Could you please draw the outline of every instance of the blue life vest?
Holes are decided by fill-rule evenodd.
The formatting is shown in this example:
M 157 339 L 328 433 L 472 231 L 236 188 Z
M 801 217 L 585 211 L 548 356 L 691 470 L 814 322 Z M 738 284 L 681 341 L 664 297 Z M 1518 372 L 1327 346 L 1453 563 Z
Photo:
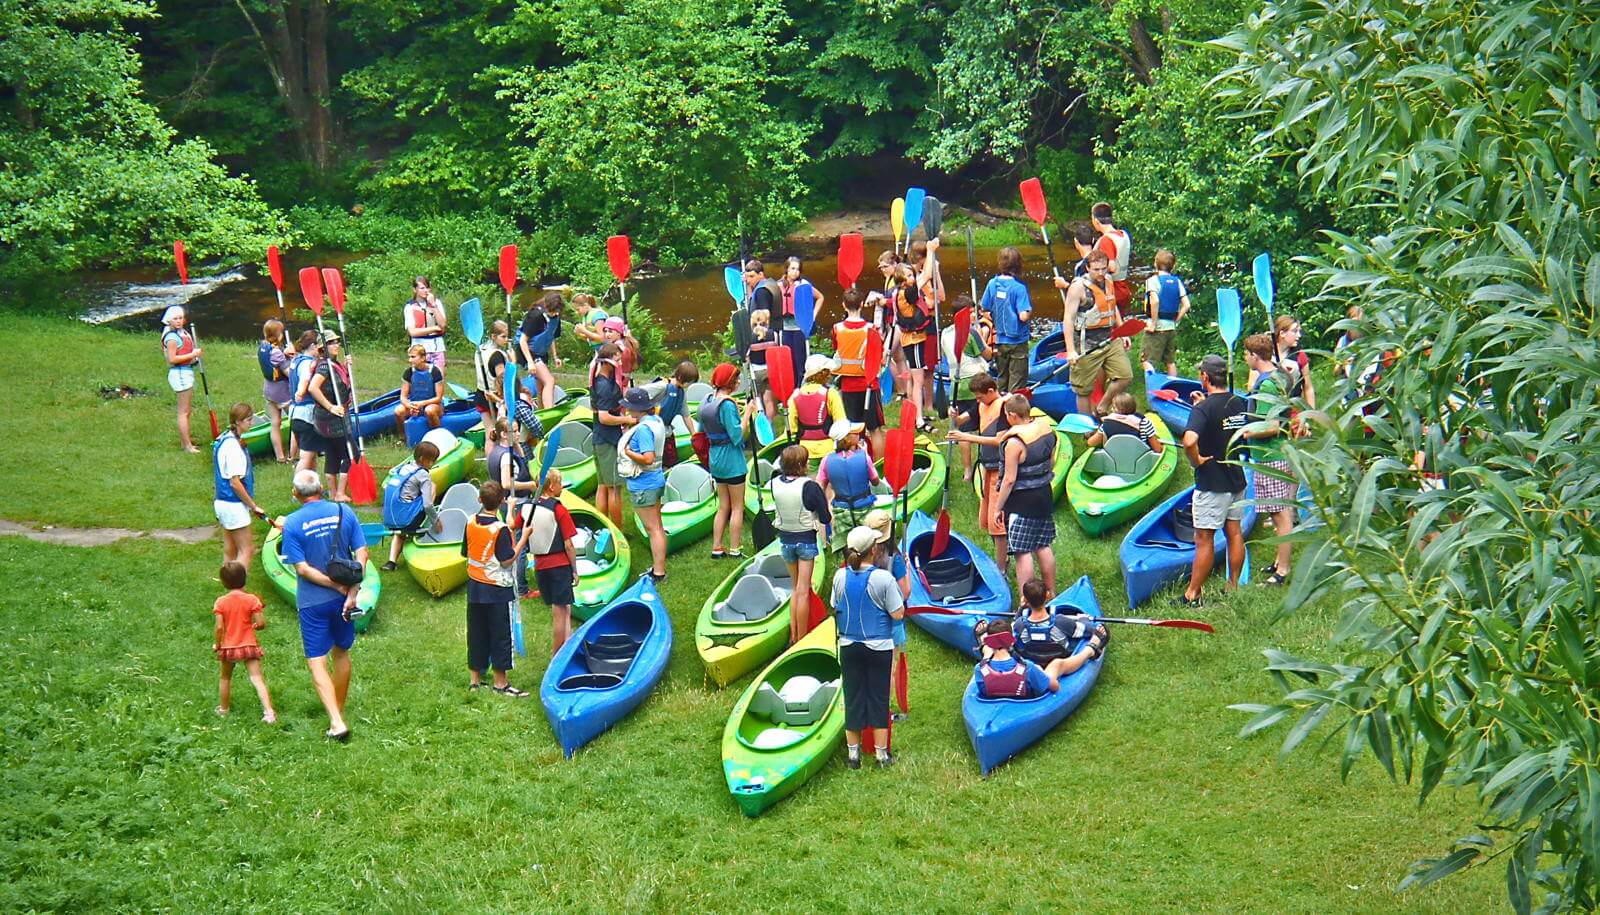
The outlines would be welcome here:
M 315 363 L 315 357 L 307 354 L 297 354 L 290 364 L 290 377 L 294 382 L 296 386 L 294 393 L 293 404 L 297 406 L 306 406 L 314 403 L 308 390 L 304 397 L 298 396 L 298 381 L 302 366 L 308 363 Z
M 1076 627 L 1069 624 L 1058 614 L 1053 613 L 1043 622 L 1032 622 L 1025 611 L 1012 624 L 1013 634 L 1017 640 L 1017 650 L 1024 657 L 1041 665 L 1069 655 L 1069 642 L 1076 633 Z
M 243 502 L 233 488 L 229 479 L 222 476 L 218 459 L 220 450 L 223 444 L 231 438 L 238 443 L 237 435 L 230 430 L 217 439 L 213 446 L 214 499 L 222 501 L 239 503 Z M 253 463 L 247 449 L 239 442 L 245 461 L 245 472 L 243 481 L 246 492 L 254 498 L 254 480 Z
M 385 481 L 382 499 L 382 520 L 385 527 L 392 530 L 401 530 L 413 524 L 426 507 L 420 498 L 404 502 L 402 495 L 406 485 L 416 474 L 429 472 L 413 463 L 410 472 L 404 474 L 392 473 Z
M 713 395 L 700 405 L 697 418 L 700 426 L 707 436 L 708 441 L 714 445 L 723 445 L 730 444 L 732 439 L 722 422 L 720 416 L 720 404 L 728 398 L 717 395 Z
M 277 382 L 285 379 L 281 369 L 273 363 L 273 356 L 278 348 L 264 339 L 258 347 L 258 363 L 264 380 L 268 382 Z
M 532 478 L 528 459 L 519 449 L 497 444 L 489 449 L 486 458 L 486 465 L 492 481 L 499 485 L 501 479 L 502 461 L 505 456 L 510 455 L 512 463 L 512 478 L 514 482 L 531 482 Z
M 547 359 L 552 343 L 560 331 L 560 316 L 547 316 L 547 323 L 545 328 L 528 341 L 528 349 L 533 356 L 542 359 Z
M 670 427 L 675 419 L 683 411 L 685 392 L 683 388 L 669 383 L 666 388 L 659 406 L 659 415 L 665 424 Z
M 433 375 L 433 366 L 427 366 L 421 370 L 410 368 L 408 399 L 414 402 L 430 400 L 436 395 L 437 387 Z
M 858 448 L 850 452 L 842 454 L 837 452 L 831 453 L 825 457 L 828 481 L 833 490 L 833 504 L 855 509 L 868 508 L 874 503 L 870 483 L 870 458 L 864 450 Z
M 1182 282 L 1177 276 L 1170 274 L 1157 274 L 1158 288 L 1157 292 L 1158 302 L 1158 318 L 1164 320 L 1176 320 L 1181 307 Z
M 839 638 L 857 642 L 876 640 L 888 640 L 892 638 L 892 617 L 872 600 L 867 589 L 869 577 L 876 568 L 870 567 L 860 570 L 845 568 L 846 579 L 843 599 L 836 610 Z

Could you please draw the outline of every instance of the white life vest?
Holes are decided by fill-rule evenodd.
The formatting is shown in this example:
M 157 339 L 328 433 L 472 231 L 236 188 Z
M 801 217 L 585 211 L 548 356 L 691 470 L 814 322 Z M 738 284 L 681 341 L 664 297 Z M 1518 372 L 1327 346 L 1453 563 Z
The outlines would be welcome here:
M 775 524 L 778 530 L 794 533 L 818 530 L 821 526 L 815 513 L 804 507 L 802 493 L 809 480 L 804 477 L 792 478 L 781 476 L 772 479 L 771 488 L 775 506 Z
M 645 473 L 662 469 L 666 434 L 664 425 L 657 416 L 644 416 L 638 423 L 627 430 L 619 441 L 617 451 L 617 467 L 619 476 L 632 479 Z M 626 454 L 634 435 L 641 429 L 647 427 L 653 429 L 655 444 L 652 449 L 655 456 L 654 462 L 648 465 L 641 465 Z

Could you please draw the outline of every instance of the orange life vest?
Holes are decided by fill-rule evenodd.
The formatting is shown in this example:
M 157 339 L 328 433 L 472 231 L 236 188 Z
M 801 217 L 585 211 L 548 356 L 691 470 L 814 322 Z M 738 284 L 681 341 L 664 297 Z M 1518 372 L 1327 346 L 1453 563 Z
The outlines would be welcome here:
M 1117 325 L 1118 313 L 1114 293 L 1109 279 L 1105 288 L 1095 286 L 1085 275 L 1077 280 L 1090 294 L 1093 303 L 1087 310 L 1081 304 L 1077 316 L 1079 330 L 1094 330 L 1109 329 Z
M 840 366 L 834 371 L 837 376 L 860 377 L 865 376 L 865 366 L 871 325 L 864 321 L 857 326 L 852 326 L 852 321 L 843 321 L 834 325 L 833 333 L 836 343 L 836 357 Z
M 466 526 L 465 537 L 468 560 L 468 576 L 481 584 L 498 587 L 511 587 L 514 582 L 514 572 L 509 564 L 502 564 L 495 555 L 496 543 L 500 533 L 507 526 L 498 520 L 488 525 L 479 524 L 475 515 Z

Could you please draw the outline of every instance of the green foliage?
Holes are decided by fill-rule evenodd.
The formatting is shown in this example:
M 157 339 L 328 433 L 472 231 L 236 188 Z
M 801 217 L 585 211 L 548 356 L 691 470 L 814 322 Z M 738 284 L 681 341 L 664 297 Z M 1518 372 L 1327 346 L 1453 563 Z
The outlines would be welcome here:
M 134 0 L 89 0 L 68 4 L 5 0 L 0 5 L 0 85 L 6 86 L 11 115 L 0 123 L 0 242 L 9 250 L 0 272 L 12 280 L 46 271 L 65 271 L 91 265 L 124 264 L 170 257 L 171 241 L 182 237 L 195 258 L 258 250 L 286 234 L 282 221 L 261 202 L 249 181 L 230 176 L 213 161 L 213 151 L 200 139 L 179 140 L 144 98 L 138 81 L 140 65 L 125 23 L 155 16 L 153 4 Z
M 1292 750 L 1324 723 L 1342 730 L 1341 774 L 1368 752 L 1390 774 L 1418 782 L 1423 799 L 1441 785 L 1467 786 L 1486 804 L 1485 834 L 1466 836 L 1444 858 L 1420 862 L 1406 884 L 1428 883 L 1469 865 L 1503 864 L 1508 901 L 1516 911 L 1590 910 L 1600 904 L 1600 769 L 1597 537 L 1593 524 L 1600 440 L 1595 381 L 1599 376 L 1600 246 L 1595 243 L 1600 196 L 1595 174 L 1600 2 L 1563 4 L 1293 0 L 1272 4 L 1217 46 L 1238 56 L 1222 85 L 1235 110 L 1266 126 L 1261 142 L 1293 164 L 1308 185 L 1345 206 L 1370 205 L 1387 231 L 1372 237 L 1334 234 L 1307 264 L 1324 297 L 1365 307 L 1354 363 L 1392 362 L 1376 384 L 1330 406 L 1320 433 L 1292 456 L 1314 493 L 1322 526 L 1304 534 L 1288 612 L 1322 595 L 1339 595 L 1347 607 L 1336 636 L 1343 663 L 1323 663 L 1271 651 L 1269 669 L 1284 691 L 1280 702 L 1258 707 L 1247 732 L 1294 720 L 1283 747 Z M 1412 468 L 1441 475 L 1442 489 Z

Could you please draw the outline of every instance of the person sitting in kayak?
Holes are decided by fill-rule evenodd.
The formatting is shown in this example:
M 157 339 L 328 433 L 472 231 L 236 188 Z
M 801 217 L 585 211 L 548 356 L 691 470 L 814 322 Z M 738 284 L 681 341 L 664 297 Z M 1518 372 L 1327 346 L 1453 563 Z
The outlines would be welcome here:
M 1111 436 L 1122 435 L 1133 436 L 1144 442 L 1157 455 L 1163 451 L 1164 446 L 1152 421 L 1146 416 L 1137 412 L 1137 402 L 1134 396 L 1127 392 L 1121 392 L 1111 399 L 1111 411 L 1102 419 L 1100 427 L 1086 436 L 1085 443 L 1090 448 L 1101 447 Z
M 789 398 L 787 405 L 789 431 L 806 450 L 810 459 L 817 460 L 834 450 L 834 440 L 828 435 L 832 424 L 846 418 L 844 407 L 838 391 L 829 387 L 827 383 L 837 363 L 827 355 L 814 354 L 806 358 L 804 383 Z
M 422 416 L 426 418 L 429 428 L 438 428 L 442 419 L 442 409 L 444 393 L 444 374 L 438 367 L 428 364 L 426 348 L 420 344 L 413 344 L 408 351 L 409 366 L 402 373 L 402 385 L 400 389 L 400 400 L 395 409 L 396 421 L 403 431 L 406 420 L 413 417 Z
M 1024 610 L 1010 623 L 1010 632 L 1015 637 L 1021 657 L 1041 666 L 1053 682 L 1076 671 L 1089 661 L 1101 657 L 1109 640 L 1109 633 L 1103 624 L 1096 624 L 1090 617 L 1056 612 L 1047 606 L 1047 599 L 1042 582 L 1035 580 L 1023 586 Z M 1082 648 L 1074 652 L 1071 647 L 1084 639 Z M 1004 623 L 990 623 L 991 631 Z
M 999 628 L 980 637 L 987 657 L 975 666 L 974 677 L 980 697 L 988 699 L 1033 699 L 1059 690 L 1059 682 L 1032 661 L 1014 656 L 1012 651 L 1017 639 L 1008 629 Z

